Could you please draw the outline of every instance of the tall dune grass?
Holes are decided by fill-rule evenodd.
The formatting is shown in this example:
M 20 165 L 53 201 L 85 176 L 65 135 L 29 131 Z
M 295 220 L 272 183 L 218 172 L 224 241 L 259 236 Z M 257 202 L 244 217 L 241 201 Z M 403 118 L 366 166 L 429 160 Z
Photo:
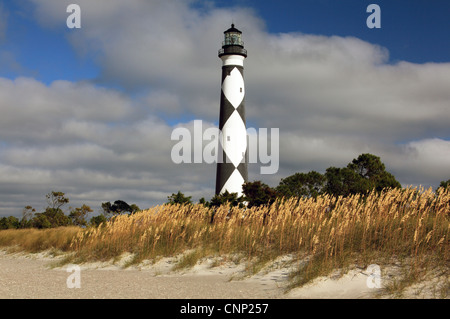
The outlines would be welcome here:
M 53 249 L 53 250 L 68 251 L 70 250 L 70 245 L 73 239 L 82 229 L 78 227 L 61 227 L 59 228 L 47 229 L 43 230 L 33 229 L 18 229 L 20 230 L 13 229 L 0 231 L 0 247 L 6 247 L 13 251 L 23 251 L 35 253 Z
M 258 260 L 270 260 L 284 254 L 294 254 L 300 259 L 308 257 L 310 262 L 297 273 L 298 283 L 303 283 L 320 274 L 325 274 L 330 270 L 354 263 L 367 264 L 395 258 L 401 260 L 408 259 L 416 272 L 430 265 L 441 266 L 449 262 L 450 192 L 441 190 L 437 194 L 429 190 L 407 189 L 386 191 L 380 194 L 374 192 L 366 196 L 356 195 L 347 198 L 326 196 L 311 198 L 291 199 L 278 202 L 269 207 L 256 207 L 249 209 L 223 206 L 214 211 L 200 205 L 186 206 L 160 206 L 132 215 L 119 216 L 98 228 L 92 228 L 78 233 L 70 247 L 86 260 L 106 259 L 118 256 L 124 252 L 135 253 L 135 262 L 160 256 L 174 255 L 189 249 L 201 250 L 205 254 L 229 255 L 237 254 Z
M 441 189 L 436 193 L 431 190 L 407 188 L 347 197 L 320 196 L 316 198 L 295 198 L 276 202 L 269 207 L 255 207 L 247 209 L 225 206 L 212 210 L 200 205 L 169 205 L 159 206 L 131 215 L 118 216 L 96 228 L 90 228 L 78 231 L 72 229 L 66 233 L 67 239 L 57 241 L 65 250 L 74 252 L 74 258 L 85 261 L 106 260 L 117 257 L 125 252 L 134 253 L 134 263 L 160 256 L 171 256 L 193 249 L 197 258 L 208 255 L 240 255 L 252 260 L 267 261 L 286 254 L 297 256 L 298 260 L 308 260 L 307 264 L 299 263 L 299 271 L 292 273 L 296 284 L 304 284 L 316 276 L 325 275 L 332 270 L 354 264 L 364 265 L 400 260 L 408 260 L 412 273 L 417 275 L 430 268 L 440 267 L 448 271 L 450 218 L 450 191 Z M 0 245 L 4 245 L 8 232 L 0 232 Z M 49 232 L 40 236 L 51 236 Z

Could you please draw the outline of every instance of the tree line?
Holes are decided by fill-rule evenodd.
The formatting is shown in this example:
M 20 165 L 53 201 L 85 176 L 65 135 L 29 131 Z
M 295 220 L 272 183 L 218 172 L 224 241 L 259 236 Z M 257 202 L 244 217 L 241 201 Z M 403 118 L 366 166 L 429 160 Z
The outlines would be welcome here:
M 102 214 L 93 217 L 87 222 L 88 215 L 93 212 L 90 206 L 84 204 L 80 207 L 74 209 L 70 208 L 68 215 L 63 211 L 63 207 L 69 203 L 69 199 L 63 192 L 53 191 L 46 195 L 46 200 L 48 205 L 43 212 L 38 212 L 31 206 L 26 206 L 23 210 L 21 219 L 14 216 L 4 217 L 0 219 L 0 230 L 5 229 L 15 229 L 34 228 L 41 229 L 68 226 L 77 226 L 82 227 L 91 226 L 95 227 L 106 221 L 113 216 L 125 213 L 134 213 L 140 211 L 140 208 L 134 204 L 130 205 L 121 200 L 117 200 L 112 204 L 109 202 L 102 203 Z
M 271 204 L 280 198 L 303 197 L 315 197 L 325 194 L 333 196 L 347 196 L 355 194 L 365 194 L 374 190 L 379 192 L 387 188 L 401 188 L 401 185 L 392 174 L 386 171 L 385 166 L 381 161 L 380 157 L 366 153 L 359 156 L 343 168 L 329 167 L 324 174 L 313 171 L 306 173 L 296 173 L 281 180 L 278 186 L 273 188 L 259 181 L 248 182 L 243 185 L 243 196 L 238 197 L 237 193 L 225 193 L 215 196 L 208 201 L 204 198 L 199 199 L 199 203 L 212 208 L 228 203 L 232 206 L 251 207 Z M 48 207 L 42 212 L 37 212 L 32 206 L 26 206 L 23 210 L 21 220 L 13 216 L 0 218 L 0 229 L 38 228 L 39 229 L 66 226 L 97 226 L 114 216 L 122 214 L 132 214 L 141 210 L 136 204 L 130 205 L 124 201 L 117 199 L 114 203 L 108 202 L 102 203 L 102 214 L 92 217 L 88 222 L 86 219 L 89 213 L 94 212 L 87 204 L 71 210 L 66 216 L 62 208 L 70 202 L 63 192 L 51 191 L 46 197 Z M 192 204 L 192 197 L 184 195 L 180 190 L 168 197 L 167 205 L 180 204 Z M 440 182 L 439 187 L 450 188 L 450 180 Z
M 275 200 L 280 198 L 303 197 L 316 197 L 320 195 L 327 194 L 335 197 L 340 196 L 344 197 L 356 194 L 366 194 L 374 190 L 380 193 L 383 189 L 396 188 L 401 188 L 402 186 L 391 173 L 387 172 L 385 166 L 381 161 L 380 157 L 367 153 L 365 153 L 352 160 L 347 166 L 342 168 L 332 167 L 327 168 L 324 174 L 313 171 L 306 173 L 296 173 L 288 177 L 282 179 L 277 187 L 273 188 L 265 184 L 260 181 L 248 182 L 243 185 L 243 196 L 238 197 L 236 193 L 231 193 L 226 192 L 219 195 L 215 195 L 209 202 L 201 197 L 199 203 L 209 207 L 216 207 L 228 202 L 232 206 L 245 206 L 249 207 L 273 204 Z M 191 197 L 179 192 L 168 197 L 168 204 L 192 204 Z M 445 188 L 450 187 L 450 180 L 440 182 L 439 187 Z

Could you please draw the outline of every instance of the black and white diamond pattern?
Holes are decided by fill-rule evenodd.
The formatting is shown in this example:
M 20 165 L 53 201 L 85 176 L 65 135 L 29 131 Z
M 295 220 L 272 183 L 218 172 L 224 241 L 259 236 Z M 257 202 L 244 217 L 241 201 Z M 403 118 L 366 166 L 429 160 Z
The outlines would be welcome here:
M 219 151 L 223 152 L 223 163 L 218 163 L 217 171 L 216 190 L 216 194 L 220 194 L 226 191 L 230 193 L 238 193 L 238 197 L 242 195 L 242 184 L 247 181 L 248 177 L 247 166 L 247 137 L 245 119 L 245 110 L 244 103 L 245 91 L 243 75 L 243 66 L 227 65 L 223 66 L 222 79 L 222 89 L 220 111 L 220 119 L 219 128 L 222 133 L 222 140 L 219 146 Z

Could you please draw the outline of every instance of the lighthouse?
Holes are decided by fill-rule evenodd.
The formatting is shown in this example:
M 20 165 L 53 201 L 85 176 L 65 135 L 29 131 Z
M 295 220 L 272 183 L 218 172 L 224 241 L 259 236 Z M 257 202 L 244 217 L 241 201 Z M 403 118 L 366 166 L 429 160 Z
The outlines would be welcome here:
M 230 193 L 237 193 L 240 197 L 242 194 L 242 184 L 248 181 L 247 150 L 247 136 L 245 114 L 245 110 L 244 63 L 247 53 L 242 40 L 242 32 L 235 28 L 233 23 L 230 28 L 224 32 L 224 40 L 218 56 L 222 59 L 222 74 L 220 106 L 219 129 L 221 133 L 219 145 L 219 154 L 222 153 L 222 159 L 220 156 L 217 164 L 216 185 L 216 194 L 221 194 L 227 191 Z

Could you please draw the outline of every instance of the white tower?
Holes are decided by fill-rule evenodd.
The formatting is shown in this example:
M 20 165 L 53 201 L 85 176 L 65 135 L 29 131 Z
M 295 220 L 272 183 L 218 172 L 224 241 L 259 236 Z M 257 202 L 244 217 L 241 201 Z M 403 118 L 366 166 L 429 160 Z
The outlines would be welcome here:
M 242 184 L 248 180 L 247 155 L 247 138 L 244 101 L 245 91 L 243 73 L 244 70 L 243 65 L 244 60 L 247 56 L 247 52 L 244 48 L 244 44 L 242 40 L 242 32 L 235 28 L 233 23 L 230 28 L 224 32 L 225 38 L 222 48 L 219 51 L 219 57 L 223 60 L 222 73 L 222 88 L 220 106 L 220 113 L 219 128 L 222 133 L 222 140 L 219 144 L 219 150 L 223 155 L 222 161 L 218 160 L 216 182 L 216 194 L 220 194 L 226 191 L 230 193 L 237 193 L 240 197 L 242 194 Z

